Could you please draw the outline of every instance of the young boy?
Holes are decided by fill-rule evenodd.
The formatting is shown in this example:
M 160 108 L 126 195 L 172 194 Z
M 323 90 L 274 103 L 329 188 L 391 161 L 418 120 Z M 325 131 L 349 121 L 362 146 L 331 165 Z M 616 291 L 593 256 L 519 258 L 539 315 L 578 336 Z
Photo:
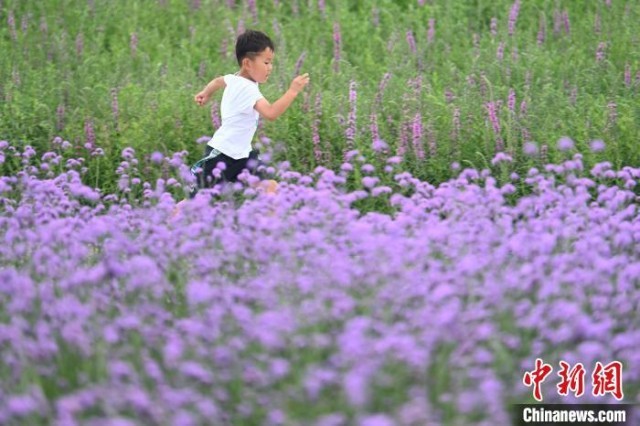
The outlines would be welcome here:
M 192 166 L 192 171 L 197 177 L 198 188 L 210 187 L 221 180 L 233 183 L 244 168 L 260 177 L 258 151 L 253 149 L 251 143 L 257 128 L 259 116 L 271 121 L 275 120 L 287 110 L 297 96 L 309 82 L 308 74 L 295 77 L 286 93 L 272 104 L 260 93 L 259 84 L 267 82 L 273 67 L 274 45 L 268 36 L 259 31 L 247 30 L 237 38 L 235 50 L 238 64 L 240 68 L 238 72 L 215 78 L 200 92 L 195 95 L 195 102 L 201 106 L 205 105 L 216 91 L 224 89 L 220 107 L 222 123 L 206 146 L 205 157 Z M 275 192 L 277 185 L 275 181 L 262 181 L 261 186 L 268 192 Z M 225 163 L 220 175 L 214 178 L 213 171 L 219 163 Z M 197 189 L 192 192 L 193 197 Z

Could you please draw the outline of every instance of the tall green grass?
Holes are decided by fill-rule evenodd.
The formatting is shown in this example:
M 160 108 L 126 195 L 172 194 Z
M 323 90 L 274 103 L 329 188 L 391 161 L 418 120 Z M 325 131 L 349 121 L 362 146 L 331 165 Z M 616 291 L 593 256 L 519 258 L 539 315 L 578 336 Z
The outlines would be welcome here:
M 275 160 L 287 160 L 304 172 L 319 165 L 338 168 L 347 149 L 345 134 L 350 111 L 349 84 L 356 82 L 356 135 L 353 147 L 365 153 L 371 152 L 371 113 L 376 115 L 380 134 L 394 154 L 403 134 L 410 140 L 404 166 L 419 176 L 438 183 L 451 175 L 450 163 L 489 168 L 497 140 L 485 104 L 497 101 L 503 147 L 515 157 L 514 171 L 522 171 L 542 161 L 559 160 L 556 141 L 565 135 L 573 138 L 587 165 L 607 158 L 617 167 L 640 162 L 640 152 L 636 147 L 640 126 L 640 41 L 636 23 L 640 21 L 640 5 L 634 2 L 528 1 L 522 2 L 512 35 L 508 34 L 512 1 L 399 1 L 258 1 L 255 16 L 247 2 L 219 0 L 46 1 L 5 0 L 0 3 L 0 139 L 32 145 L 41 153 L 49 149 L 55 135 L 71 141 L 88 160 L 87 181 L 109 192 L 117 186 L 115 172 L 123 147 L 133 146 L 139 154 L 185 150 L 194 162 L 202 152 L 195 139 L 213 133 L 210 108 L 198 108 L 191 98 L 214 76 L 237 71 L 232 45 L 240 27 L 265 30 L 276 43 L 276 70 L 262 92 L 273 101 L 287 88 L 301 54 L 305 56 L 300 71 L 311 73 L 312 85 L 278 121 L 261 125 L 259 135 L 271 138 Z M 424 145 L 425 159 L 416 158 L 412 146 L 412 122 L 420 112 L 420 142 Z M 89 126 L 93 128 L 97 145 L 107 154 L 98 160 L 84 151 Z M 524 157 L 521 146 L 529 140 L 538 142 L 546 158 Z M 588 144 L 591 139 L 603 139 L 608 146 L 603 153 L 589 153 Z M 314 155 L 313 124 L 318 122 L 321 156 Z M 335 58 L 334 30 L 339 26 L 341 39 L 339 61 Z M 515 112 L 508 110 L 509 90 L 516 94 Z M 392 75 L 383 93 L 377 91 L 385 73 Z M 140 169 L 151 176 L 162 173 L 149 164 Z M 409 30 L 416 40 L 415 55 L 406 39 Z M 429 19 L 435 20 L 435 35 L 429 40 Z M 410 81 L 422 76 L 419 91 Z M 602 60 L 595 59 L 600 45 L 604 46 Z M 453 120 L 456 108 L 460 118 L 459 129 Z M 546 35 L 541 43 L 537 40 L 541 27 Z M 527 113 L 519 112 L 524 100 Z M 119 114 L 113 113 L 116 98 Z M 492 32 L 492 17 L 498 24 Z M 6 163 L 2 173 L 11 173 Z

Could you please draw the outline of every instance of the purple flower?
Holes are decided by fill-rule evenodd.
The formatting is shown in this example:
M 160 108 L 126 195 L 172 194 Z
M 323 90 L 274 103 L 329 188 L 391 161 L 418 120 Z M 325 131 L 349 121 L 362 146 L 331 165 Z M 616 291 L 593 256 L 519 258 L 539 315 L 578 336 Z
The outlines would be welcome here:
M 569 36 L 570 34 L 570 22 L 568 14 L 569 13 L 565 10 L 562 14 L 562 18 L 564 29 L 567 35 Z
M 341 170 L 345 172 L 349 172 L 353 170 L 353 165 L 349 163 L 343 163 L 341 166 Z
M 563 24 L 562 19 L 562 13 L 556 9 L 555 11 L 554 9 L 554 35 L 558 36 L 561 33 Z
M 515 27 L 517 19 L 519 14 L 520 6 L 520 0 L 515 0 L 515 1 L 512 6 L 510 11 L 508 25 L 508 32 L 509 36 L 513 36 L 515 32 Z
M 431 18 L 428 21 L 427 42 L 428 44 L 432 44 L 435 38 L 435 19 Z
M 543 17 L 541 17 L 539 23 L 539 28 L 537 36 L 537 42 L 538 46 L 540 46 L 544 43 L 546 36 L 546 22 Z
M 84 128 L 85 134 L 85 147 L 89 146 L 88 147 L 87 149 L 92 150 L 95 145 L 96 141 L 95 134 L 93 126 L 93 123 L 91 119 L 86 119 Z
M 199 66 L 198 69 L 198 74 L 197 74 L 199 78 L 204 78 L 206 74 L 207 66 L 206 62 L 205 61 L 201 61 Z
M 371 191 L 372 196 L 376 197 L 385 194 L 391 194 L 394 192 L 393 191 L 390 187 L 386 186 L 378 186 L 374 188 Z
M 344 414 L 337 413 L 330 414 L 324 415 L 318 419 L 314 426 L 346 426 L 347 422 Z
M 422 125 L 422 117 L 420 113 L 417 113 L 414 117 L 412 124 L 412 141 L 414 150 L 418 159 L 423 160 L 425 156 L 422 137 L 423 132 Z
M 461 127 L 460 116 L 460 109 L 457 107 L 455 107 L 453 113 L 452 122 L 453 126 L 451 135 L 451 139 L 456 140 L 457 140 L 460 134 Z
M 132 32 L 130 36 L 130 47 L 131 55 L 135 58 L 137 54 L 138 42 L 138 36 L 136 32 Z
M 333 33 L 334 55 L 334 72 L 337 73 L 339 72 L 340 55 L 341 49 L 341 32 L 339 23 L 335 22 L 333 26 Z
M 496 56 L 496 57 L 498 61 L 502 61 L 504 57 L 504 46 L 505 48 L 504 42 L 500 42 L 497 49 Z
M 374 108 L 379 108 L 382 104 L 382 97 L 389 81 L 391 76 L 391 74 L 387 72 L 383 76 L 379 84 L 378 89 L 375 100 Z M 373 115 L 373 110 L 372 113 Z
M 135 158 L 135 151 L 134 149 L 130 147 L 127 147 L 123 149 L 121 155 L 123 159 L 127 160 L 131 160 Z
M 221 119 L 218 108 L 218 104 L 214 101 L 211 106 L 211 122 L 214 128 L 216 129 L 220 128 L 221 124 Z
M 509 89 L 508 99 L 507 106 L 508 104 L 508 108 L 513 114 L 515 111 L 516 97 L 515 90 L 512 88 Z
M 360 426 L 394 426 L 396 423 L 389 416 L 382 414 L 378 414 L 365 417 L 357 424 Z
M 523 151 L 526 155 L 530 156 L 534 156 L 538 154 L 539 151 L 538 146 L 535 142 L 526 142 L 523 147 Z
M 12 415 L 16 417 L 25 417 L 31 414 L 36 414 L 41 411 L 42 407 L 42 401 L 35 398 L 31 395 L 27 394 L 26 395 L 21 395 L 10 396 L 6 402 L 6 408 L 8 412 Z
M 302 66 L 306 57 L 306 51 L 303 51 L 300 55 L 296 62 L 295 67 L 295 74 L 296 76 L 300 74 Z
M 366 164 L 362 166 L 361 169 L 365 174 L 371 174 L 375 172 L 375 166 L 374 166 L 371 164 Z
M 595 139 L 597 140 L 592 140 L 590 143 L 590 148 L 592 152 L 600 152 L 604 150 L 606 146 L 605 145 L 604 141 L 599 139 Z
M 435 130 L 431 127 L 429 127 L 427 131 L 427 141 L 430 155 L 434 158 L 437 154 L 437 143 Z
M 496 102 L 491 101 L 485 104 L 485 107 L 487 111 L 490 123 L 491 123 L 494 133 L 497 137 L 496 146 L 496 151 L 502 151 L 503 149 L 502 145 L 501 132 L 501 128 L 497 113 L 498 107 Z
M 577 152 L 558 163 L 516 172 L 511 152 L 496 152 L 492 167 L 479 171 L 454 162 L 460 152 L 452 150 L 451 179 L 436 184 L 409 173 L 401 158 L 370 153 L 379 141 L 361 151 L 349 150 L 343 172 L 319 166 L 308 176 L 287 162 L 277 165 L 278 193 L 269 195 L 247 188 L 250 180 L 206 190 L 177 206 L 184 193 L 187 151 L 145 153 L 142 172 L 134 149 L 125 146 L 110 189 L 94 190 L 80 171 L 94 163 L 85 153 L 60 149 L 67 142 L 57 136 L 43 154 L 34 146 L 0 141 L 0 152 L 12 166 L 0 179 L 0 238 L 0 299 L 7 321 L 0 321 L 0 358 L 7 369 L 0 391 L 0 422 L 9 424 L 38 419 L 45 423 L 72 424 L 98 411 L 101 423 L 120 424 L 134 417 L 148 423 L 204 424 L 287 423 L 291 401 L 322 407 L 348 407 L 349 415 L 328 408 L 304 420 L 311 425 L 334 426 L 352 424 L 440 424 L 438 414 L 450 407 L 452 424 L 468 424 L 481 417 L 485 424 L 509 424 L 509 400 L 530 398 L 530 389 L 517 385 L 538 355 L 557 369 L 557 358 L 574 364 L 617 359 L 624 363 L 626 384 L 634 386 L 640 377 L 640 358 L 634 345 L 640 335 L 629 323 L 635 318 L 640 267 L 635 250 L 640 233 L 636 192 L 640 168 L 601 162 L 588 169 Z M 447 370 L 447 391 L 428 386 L 432 368 Z M 54 395 L 51 401 L 24 375 L 25 370 L 48 382 Z M 401 114 L 409 138 L 414 118 L 425 114 L 412 106 Z M 494 362 L 501 356 L 516 369 L 506 375 Z M 389 391 L 401 391 L 402 398 L 385 400 L 383 410 L 376 407 Z M 526 142 L 522 151 L 537 154 L 536 143 Z M 542 145 L 540 163 L 547 163 L 547 145 Z M 435 132 L 429 125 L 421 130 L 425 139 Z M 603 141 L 591 141 L 591 147 L 604 148 Z M 420 84 L 414 79 L 408 85 L 412 90 Z
M 343 383 L 345 393 L 350 404 L 356 407 L 361 407 L 365 405 L 369 398 L 369 374 L 365 368 L 354 368 L 354 369 L 346 373 Z
M 376 177 L 366 176 L 362 179 L 362 184 L 364 188 L 370 189 L 374 187 L 379 181 L 379 178 Z
M 76 56 L 81 57 L 83 53 L 84 47 L 83 33 L 78 33 L 75 43 L 76 45 Z
M 608 103 L 607 107 L 609 111 L 608 122 L 609 125 L 612 126 L 616 124 L 617 120 L 617 104 L 613 101 Z
M 495 166 L 501 163 L 509 163 L 513 162 L 513 158 L 509 155 L 503 152 L 498 152 L 491 161 L 491 164 Z
M 570 138 L 565 136 L 565 137 L 560 138 L 557 143 L 557 146 L 560 151 L 568 151 L 573 149 L 575 145 L 573 140 Z
M 322 96 L 319 92 L 316 96 L 314 107 L 314 119 L 312 123 L 312 138 L 314 149 L 314 157 L 317 163 L 322 160 L 322 149 L 321 145 L 320 132 L 319 130 L 321 121 L 322 113 Z
M 372 23 L 375 28 L 379 27 L 380 23 L 380 12 L 378 7 L 374 7 L 372 10 Z
M 17 40 L 17 36 L 16 29 L 15 18 L 14 14 L 12 10 L 9 10 L 7 20 L 10 32 L 11 38 L 14 42 L 15 41 Z
M 596 51 L 596 61 L 599 62 L 603 61 L 605 57 L 605 51 L 607 47 L 607 43 L 605 42 L 600 42 Z
M 117 89 L 112 87 L 111 91 L 112 99 L 112 114 L 115 126 L 116 131 L 118 131 L 119 127 L 118 125 L 119 115 L 118 92 Z
M 258 14 L 256 0 L 248 0 L 248 7 L 253 19 L 253 23 L 256 24 L 258 21 Z
M 39 28 L 42 34 L 47 35 L 48 31 L 48 27 L 47 22 L 45 17 L 43 15 L 40 20 L 40 24 Z
M 30 16 L 31 15 L 23 15 L 23 16 L 21 20 L 21 30 L 23 34 L 25 34 L 27 33 Z
M 386 152 L 388 149 L 388 144 L 383 140 L 379 139 L 375 139 L 372 144 L 372 149 L 376 152 Z
M 370 118 L 370 125 L 371 137 L 374 142 L 380 139 L 380 138 L 377 119 L 375 112 L 372 112 Z
M 527 104 L 526 100 L 522 100 L 521 104 L 520 105 L 520 115 L 522 116 L 526 116 L 527 114 Z
M 357 106 L 357 97 L 356 82 L 351 80 L 349 87 L 349 113 L 347 127 L 345 131 L 345 136 L 347 141 L 347 145 L 348 149 L 353 149 L 354 145 L 354 141 L 356 136 L 356 128 Z
M 64 123 L 65 109 L 63 104 L 59 104 L 56 110 L 56 119 L 57 117 L 56 125 L 56 129 L 61 132 L 64 128 Z
M 415 38 L 412 31 L 410 30 L 406 32 L 406 39 L 410 49 L 411 53 L 415 55 L 417 52 Z

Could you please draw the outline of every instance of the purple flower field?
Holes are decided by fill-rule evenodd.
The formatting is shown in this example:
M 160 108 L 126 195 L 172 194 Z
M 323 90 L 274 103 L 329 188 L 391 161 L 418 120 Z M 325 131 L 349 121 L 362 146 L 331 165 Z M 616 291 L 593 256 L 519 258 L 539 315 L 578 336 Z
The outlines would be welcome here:
M 320 167 L 307 176 L 283 168 L 275 171 L 281 187 L 275 196 L 260 194 L 242 184 L 216 195 L 205 191 L 189 202 L 173 217 L 176 201 L 167 189 L 181 185 L 181 179 L 129 183 L 123 170 L 137 163 L 134 150 L 125 150 L 120 194 L 102 194 L 82 183 L 82 160 L 63 162 L 58 153 L 39 153 L 0 142 L 0 162 L 20 158 L 21 170 L 0 180 L 0 424 L 119 425 L 364 425 L 510 424 L 511 404 L 533 402 L 532 389 L 522 383 L 538 357 L 555 368 L 542 387 L 545 402 L 572 402 L 574 398 L 556 392 L 558 361 L 585 364 L 588 388 L 579 402 L 617 402 L 611 395 L 592 396 L 590 374 L 595 363 L 622 362 L 624 403 L 640 402 L 640 314 L 640 226 L 635 192 L 640 169 L 613 170 L 607 162 L 584 171 L 580 155 L 500 184 L 491 172 L 464 169 L 453 179 L 435 187 L 399 170 L 392 157 L 379 172 L 354 152 L 339 174 Z M 354 206 L 371 198 L 391 206 L 393 213 L 362 212 Z M 151 161 L 173 168 L 177 176 L 187 168 L 178 155 L 166 158 L 156 154 Z M 362 178 L 361 191 L 345 191 L 346 180 Z M 513 197 L 516 186 L 528 188 L 529 196 Z M 494 165 L 510 163 L 505 154 L 494 159 Z M 127 190 L 136 185 L 142 189 L 140 198 Z

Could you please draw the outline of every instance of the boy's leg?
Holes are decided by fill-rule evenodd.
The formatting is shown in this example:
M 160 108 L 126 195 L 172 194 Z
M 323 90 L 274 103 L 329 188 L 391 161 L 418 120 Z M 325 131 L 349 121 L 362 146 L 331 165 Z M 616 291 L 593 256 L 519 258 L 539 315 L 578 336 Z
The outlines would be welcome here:
M 258 184 L 259 187 L 263 189 L 265 193 L 270 194 L 276 194 L 278 187 L 277 181 L 271 179 L 267 179 L 266 170 L 266 164 L 260 160 L 259 153 L 258 149 L 251 151 L 248 160 L 247 167 L 252 174 L 260 178 L 260 182 Z
M 247 168 L 247 162 L 248 158 L 234 159 L 223 154 L 225 166 L 225 170 L 221 173 L 223 178 L 226 182 L 237 182 L 239 176 L 243 169 Z
M 209 188 L 215 185 L 219 180 L 214 177 L 212 172 L 220 161 L 225 161 L 221 158 L 226 156 L 213 148 L 207 145 L 205 149 L 205 156 L 194 165 L 191 169 L 192 172 L 196 178 L 196 186 L 192 188 L 188 198 L 194 198 L 198 191 L 198 189 Z
M 244 169 L 248 169 L 251 174 L 256 175 L 256 171 L 259 160 L 257 150 L 250 151 L 249 157 L 246 158 L 234 159 L 223 154 L 221 156 L 223 159 L 226 167 L 222 174 L 225 181 L 232 182 L 236 182 Z
M 222 161 L 221 158 L 222 154 L 220 154 L 208 160 L 203 164 L 202 187 L 205 188 L 210 188 L 214 186 L 219 180 L 214 177 L 213 172 L 216 167 L 218 163 Z
M 259 152 L 256 150 L 252 150 L 248 158 L 238 159 L 234 159 L 223 154 L 219 157 L 224 161 L 226 167 L 222 174 L 223 179 L 228 182 L 236 182 L 241 172 L 245 169 L 249 170 L 250 173 L 260 178 L 261 181 L 258 185 L 268 193 L 275 193 L 277 189 L 277 183 L 272 180 L 264 180 L 265 176 L 264 170 L 265 164 L 260 161 L 258 156 Z
M 274 180 L 269 180 L 261 180 L 258 184 L 259 187 L 263 189 L 263 191 L 267 194 L 276 194 L 278 190 L 278 183 Z

